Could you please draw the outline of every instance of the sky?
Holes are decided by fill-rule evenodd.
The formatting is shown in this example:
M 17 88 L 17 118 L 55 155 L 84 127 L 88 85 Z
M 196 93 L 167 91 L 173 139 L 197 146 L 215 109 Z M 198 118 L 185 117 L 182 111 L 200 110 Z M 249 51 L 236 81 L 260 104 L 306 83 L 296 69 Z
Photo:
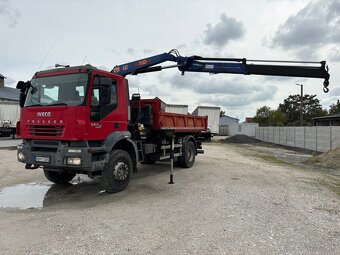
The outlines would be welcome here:
M 5 84 L 14 88 L 18 80 L 30 80 L 36 71 L 53 68 L 56 63 L 72 65 L 90 64 L 99 68 L 110 71 L 114 66 L 177 49 L 182 56 L 225 57 L 267 60 L 327 61 L 331 78 L 328 94 L 323 92 L 323 79 L 316 79 L 227 74 L 187 73 L 183 76 L 177 69 L 167 69 L 160 72 L 128 76 L 131 94 L 139 92 L 142 98 L 158 97 L 168 104 L 187 104 L 191 113 L 198 105 L 219 106 L 229 116 L 239 118 L 241 122 L 247 117 L 253 117 L 256 113 L 256 109 L 265 105 L 275 109 L 290 95 L 299 94 L 301 89 L 295 83 L 304 84 L 304 94 L 316 94 L 322 105 L 326 109 L 340 97 L 340 0 L 244 0 L 240 1 L 224 0 L 144 0 L 106 1 L 76 0 L 72 1 L 62 0 L 57 1 L 39 0 L 32 1 L 18 0 L 0 0 L 0 73 L 6 77 Z

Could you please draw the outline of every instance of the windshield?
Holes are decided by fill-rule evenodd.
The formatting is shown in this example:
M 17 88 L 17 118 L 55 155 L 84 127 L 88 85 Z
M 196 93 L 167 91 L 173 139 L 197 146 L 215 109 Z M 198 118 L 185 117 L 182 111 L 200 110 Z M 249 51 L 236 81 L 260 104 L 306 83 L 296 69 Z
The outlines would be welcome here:
M 88 74 L 84 73 L 78 73 L 76 74 L 71 74 L 37 78 L 31 80 L 31 86 L 28 92 L 27 97 L 25 104 L 25 107 L 30 106 L 43 106 L 64 105 L 75 106 L 83 104 L 88 81 Z

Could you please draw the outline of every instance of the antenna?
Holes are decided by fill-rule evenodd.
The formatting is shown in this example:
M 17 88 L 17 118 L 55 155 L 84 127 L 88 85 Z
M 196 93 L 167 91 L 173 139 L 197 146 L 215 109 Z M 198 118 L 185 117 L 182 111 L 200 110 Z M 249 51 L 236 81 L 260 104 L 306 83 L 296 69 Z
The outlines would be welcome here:
M 42 65 L 46 59 L 52 49 L 56 43 L 57 41 L 57 39 L 56 39 L 47 52 L 43 60 L 40 65 L 39 64 L 38 71 L 39 71 Z
M 87 57 L 86 55 L 81 65 L 83 65 L 85 61 L 87 58 Z

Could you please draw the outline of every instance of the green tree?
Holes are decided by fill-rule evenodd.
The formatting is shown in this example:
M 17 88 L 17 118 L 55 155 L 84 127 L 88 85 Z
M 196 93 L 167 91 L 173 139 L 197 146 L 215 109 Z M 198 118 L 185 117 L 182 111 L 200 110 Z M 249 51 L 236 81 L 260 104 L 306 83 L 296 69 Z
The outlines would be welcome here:
M 285 125 L 299 125 L 300 109 L 300 103 L 301 95 L 291 95 L 287 98 L 286 98 L 282 104 L 279 104 L 278 110 L 282 113 L 285 119 Z M 304 125 L 312 124 L 312 118 L 327 115 L 327 110 L 322 109 L 320 102 L 316 97 L 316 95 L 311 95 L 305 94 L 303 97 L 303 110 L 302 108 L 303 115 Z
M 269 124 L 269 118 L 271 111 L 272 111 L 270 107 L 266 106 L 261 106 L 263 107 L 258 108 L 254 117 L 254 122 L 259 123 L 259 126 L 268 126 Z
M 339 98 L 335 104 L 334 102 L 331 106 L 330 104 L 329 114 L 333 115 L 335 114 L 339 114 L 340 112 L 340 101 Z
M 265 106 L 258 108 L 255 116 L 254 117 L 254 122 L 259 123 L 260 126 L 283 126 L 285 122 L 285 120 L 284 116 L 281 112 L 277 110 L 273 110 L 269 107 L 268 106 Z
M 269 114 L 269 126 L 284 126 L 284 124 L 286 121 L 285 117 L 284 116 L 281 111 L 275 110 L 271 110 Z
M 225 116 L 225 111 L 221 110 L 220 113 L 220 117 Z

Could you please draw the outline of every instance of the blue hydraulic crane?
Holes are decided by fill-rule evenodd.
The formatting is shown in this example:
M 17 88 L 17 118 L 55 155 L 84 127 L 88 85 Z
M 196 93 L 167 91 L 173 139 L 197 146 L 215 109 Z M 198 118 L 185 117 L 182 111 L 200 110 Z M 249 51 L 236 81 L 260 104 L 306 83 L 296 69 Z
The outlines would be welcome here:
M 174 49 L 167 53 L 164 53 L 135 61 L 120 65 L 114 67 L 111 72 L 122 76 L 133 75 L 150 72 L 160 71 L 164 69 L 177 67 L 182 73 L 183 76 L 185 72 L 205 72 L 214 74 L 225 73 L 251 75 L 260 75 L 283 76 L 295 77 L 318 78 L 324 78 L 324 92 L 328 93 L 329 80 L 330 76 L 326 65 L 326 61 L 316 62 L 293 61 L 249 60 L 245 58 L 207 58 L 198 56 L 182 57 L 176 49 Z M 174 62 L 177 64 L 166 66 L 155 66 L 168 61 Z

